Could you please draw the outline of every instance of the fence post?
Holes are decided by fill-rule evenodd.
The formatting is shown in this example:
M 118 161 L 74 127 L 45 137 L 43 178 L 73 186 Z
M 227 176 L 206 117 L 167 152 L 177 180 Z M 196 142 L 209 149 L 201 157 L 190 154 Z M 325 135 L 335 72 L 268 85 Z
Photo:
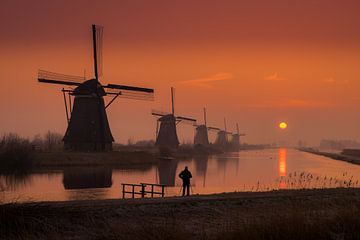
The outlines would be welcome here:
M 136 197 L 135 196 L 135 187 L 136 186 L 132 185 L 132 198 Z
M 153 199 L 154 191 L 154 185 L 152 183 L 151 188 L 151 196 Z
M 164 185 L 162 185 L 162 197 L 164 197 Z
M 122 194 L 123 200 L 125 197 L 125 186 L 126 185 L 122 184 Z
M 146 185 L 145 184 L 141 184 L 141 197 L 144 198 L 145 196 L 145 187 Z

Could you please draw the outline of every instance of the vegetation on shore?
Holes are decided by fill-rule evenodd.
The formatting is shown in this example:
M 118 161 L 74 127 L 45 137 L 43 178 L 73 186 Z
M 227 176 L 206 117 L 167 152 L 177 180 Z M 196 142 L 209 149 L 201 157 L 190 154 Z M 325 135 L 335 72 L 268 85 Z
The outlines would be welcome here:
M 293 190 L 262 193 L 237 193 L 206 196 L 196 196 L 188 198 L 180 198 L 133 200 L 83 201 L 85 202 L 12 204 L 0 205 L 0 238 L 5 239 L 131 239 L 210 239 L 314 239 L 360 239 L 360 189 L 328 189 L 326 190 Z
M 314 154 L 323 156 L 337 160 L 339 160 L 355 164 L 360 164 L 360 160 L 359 156 L 355 156 L 349 155 L 344 154 L 344 152 L 340 153 L 327 152 L 319 151 L 318 149 L 310 148 L 306 147 L 308 148 L 298 148 L 298 150 Z
M 31 167 L 33 163 L 32 152 L 30 141 L 26 139 L 22 138 L 15 134 L 9 133 L 11 134 L 5 134 L 1 137 L 0 142 L 0 168 L 1 172 L 8 172 L 6 171 L 15 172 L 21 172 L 25 171 Z
M 169 156 L 177 158 L 182 158 L 191 157 L 196 154 L 209 154 L 219 152 L 212 149 L 194 149 L 190 144 L 183 144 L 176 151 L 164 148 L 158 149 L 155 145 L 154 141 L 139 141 L 135 143 L 129 141 L 127 145 L 119 144 L 115 143 L 112 152 L 81 152 L 63 151 L 62 135 L 49 131 L 42 136 L 38 134 L 31 139 L 21 137 L 15 133 L 4 134 L 0 139 L 0 173 L 8 172 L 13 173 L 20 170 L 31 170 L 32 167 L 44 167 L 48 168 L 74 166 L 96 166 L 100 165 L 117 166 L 126 166 L 142 164 L 156 164 L 159 156 Z

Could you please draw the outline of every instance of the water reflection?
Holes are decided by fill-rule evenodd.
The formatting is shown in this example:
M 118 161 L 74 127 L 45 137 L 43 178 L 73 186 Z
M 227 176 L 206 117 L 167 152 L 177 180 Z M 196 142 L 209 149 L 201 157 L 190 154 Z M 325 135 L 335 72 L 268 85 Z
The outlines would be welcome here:
M 283 148 L 279 149 L 279 176 L 282 177 L 286 176 L 286 158 L 287 150 Z
M 57 171 L 47 171 L 39 173 L 34 173 L 21 177 L 0 175 L 0 180 L 13 187 L 7 188 L 0 197 L 0 201 L 11 201 L 15 199 L 19 201 L 35 201 L 81 199 L 121 198 L 121 183 L 138 183 L 143 182 L 164 184 L 170 186 L 166 191 L 167 196 L 179 195 L 181 180 L 177 175 L 187 165 L 192 173 L 193 193 L 203 194 L 238 191 L 262 191 L 281 188 L 308 187 L 326 187 L 347 186 L 351 180 L 359 188 L 358 180 L 360 180 L 360 165 L 356 165 L 290 149 L 283 148 L 252 151 L 244 151 L 208 156 L 197 156 L 183 160 L 163 159 L 156 165 L 138 166 L 131 169 L 114 169 L 97 167 L 93 168 L 69 168 Z M 298 185 L 299 180 L 306 180 L 305 184 Z M 308 184 L 311 175 L 312 186 Z M 326 181 L 326 186 L 322 183 Z
M 16 174 L 12 174 L 0 175 L 0 190 L 3 189 L 8 189 L 13 191 L 19 189 L 19 188 L 23 188 L 31 185 L 31 177 L 30 179 L 31 174 L 29 173 L 14 173 Z
M 215 158 L 217 162 L 217 169 L 220 177 L 221 175 L 224 182 L 225 181 L 227 177 L 233 176 L 237 176 L 238 175 L 239 165 L 239 153 L 237 152 L 233 152 L 231 153 L 223 154 L 218 156 Z
M 280 178 L 279 183 L 279 188 L 281 189 L 285 189 L 286 187 L 286 181 L 284 177 L 286 177 L 286 160 L 287 150 L 284 148 L 280 148 L 278 153 L 278 157 L 279 175 Z
M 97 188 L 108 188 L 112 186 L 112 169 L 104 167 L 75 167 L 73 168 L 68 168 L 63 171 L 63 185 L 65 189 L 76 189 Z
M 158 179 L 160 184 L 163 184 L 169 186 L 175 186 L 176 170 L 177 172 L 178 160 L 176 159 L 160 159 L 158 166 L 158 173 L 159 179 Z
M 196 177 L 199 178 L 203 178 L 202 185 L 204 187 L 205 187 L 206 179 L 206 174 L 208 165 L 208 161 L 209 157 L 208 155 L 197 155 L 196 157 L 195 155 L 193 159 L 195 164 Z

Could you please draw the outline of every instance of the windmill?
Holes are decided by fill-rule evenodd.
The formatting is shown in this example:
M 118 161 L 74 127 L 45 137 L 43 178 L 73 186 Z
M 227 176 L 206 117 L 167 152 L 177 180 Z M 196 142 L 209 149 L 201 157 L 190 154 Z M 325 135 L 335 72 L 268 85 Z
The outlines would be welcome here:
M 241 149 L 240 148 L 240 137 L 242 136 L 246 136 L 246 134 L 242 133 L 239 132 L 239 128 L 238 123 L 236 123 L 236 127 L 237 131 L 235 134 L 232 134 L 231 142 L 230 144 L 232 148 L 232 149 L 237 150 Z
M 194 146 L 205 146 L 205 147 L 209 146 L 208 130 L 209 131 L 216 131 L 216 132 L 220 131 L 220 129 L 215 127 L 208 127 L 207 124 L 207 115 L 206 108 L 204 108 L 203 111 L 204 120 L 204 124 L 197 125 L 197 124 L 194 125 L 196 131 L 194 139 Z
M 99 82 L 99 78 L 102 74 L 102 39 L 103 27 L 92 25 L 93 56 L 94 62 L 94 78 L 87 80 L 83 77 L 73 76 L 39 70 L 38 77 L 38 81 L 42 83 L 65 85 L 68 89 L 62 88 L 68 126 L 63 140 L 65 149 L 69 150 L 92 151 L 100 151 L 111 150 L 114 139 L 111 132 L 106 112 L 106 110 L 118 97 L 143 100 L 153 100 L 154 89 L 112 84 L 103 85 Z M 105 106 L 104 96 L 112 96 L 112 98 Z M 72 97 L 74 98 L 72 107 Z
M 163 146 L 171 148 L 176 148 L 179 146 L 179 142 L 176 129 L 176 125 L 179 123 L 188 123 L 193 125 L 196 123 L 196 119 L 180 116 L 175 116 L 174 97 L 174 88 L 171 88 L 171 113 L 166 113 L 154 110 L 152 111 L 152 115 L 158 117 L 157 121 L 156 134 L 156 146 Z M 160 123 L 160 128 L 159 126 Z
M 224 117 L 224 130 L 222 130 L 218 131 L 217 136 L 215 143 L 216 146 L 223 148 L 223 149 L 228 147 L 229 145 L 228 135 L 233 133 L 227 131 L 226 120 Z

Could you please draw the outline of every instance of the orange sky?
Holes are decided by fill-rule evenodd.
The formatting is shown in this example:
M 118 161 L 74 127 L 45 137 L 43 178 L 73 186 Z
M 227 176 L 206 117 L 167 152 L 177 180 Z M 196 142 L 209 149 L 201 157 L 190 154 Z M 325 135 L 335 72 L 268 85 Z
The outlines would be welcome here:
M 126 142 L 130 137 L 135 140 L 153 138 L 155 134 L 155 120 L 150 114 L 151 109 L 170 110 L 170 86 L 176 87 L 176 113 L 202 119 L 202 106 L 208 106 L 209 124 L 222 127 L 224 117 L 228 118 L 228 129 L 233 130 L 237 121 L 242 131 L 247 133 L 245 141 L 252 143 L 283 141 L 295 142 L 300 139 L 316 145 L 321 138 L 354 139 L 360 140 L 359 96 L 360 32 L 359 1 L 333 1 L 329 0 L 297 1 L 280 0 L 268 1 L 231 1 L 209 0 L 189 1 L 185 0 L 121 1 L 53 1 L 39 0 L 35 1 L 3 0 L 0 15 L 1 36 L 0 41 L 0 76 L 2 93 L 0 97 L 1 116 L 0 121 L 0 132 L 14 131 L 29 137 L 50 130 L 63 133 L 67 125 L 60 87 L 36 83 L 36 75 L 39 68 L 51 71 L 81 76 L 86 68 L 88 78 L 92 76 L 91 39 L 90 24 L 95 23 L 104 26 L 104 77 L 100 80 L 104 83 L 125 84 L 156 88 L 155 102 L 147 102 L 119 99 L 109 109 L 110 126 L 117 141 Z M 178 129 L 181 141 L 190 141 L 193 135 L 193 129 L 185 124 Z M 285 132 L 276 128 L 278 121 L 288 121 L 289 127 Z

